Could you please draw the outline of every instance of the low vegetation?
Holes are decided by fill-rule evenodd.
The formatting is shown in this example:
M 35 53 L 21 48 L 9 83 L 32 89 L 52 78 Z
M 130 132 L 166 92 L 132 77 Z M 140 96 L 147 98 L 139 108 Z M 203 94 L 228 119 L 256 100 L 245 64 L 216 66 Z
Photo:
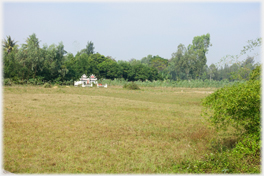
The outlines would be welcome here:
M 161 80 L 155 81 L 151 81 L 145 80 L 147 81 L 134 81 L 138 86 L 143 87 L 176 87 L 183 88 L 181 87 L 190 88 L 212 88 L 212 87 L 216 88 L 220 88 L 228 85 L 232 85 L 237 83 L 238 82 L 245 82 L 243 81 L 237 81 L 231 82 L 227 80 L 216 81 L 212 80 L 187 80 L 177 81 L 169 80 L 159 81 Z M 115 86 L 122 86 L 129 83 L 128 81 L 123 79 L 118 79 L 110 80 L 104 79 L 106 80 L 100 80 L 102 83 Z
M 134 81 L 134 83 L 141 87 L 175 87 L 196 88 L 209 88 L 213 87 L 215 88 L 219 88 L 230 85 L 233 85 L 239 82 L 246 82 L 242 80 L 238 81 L 233 81 L 231 82 L 227 80 L 216 81 L 214 80 L 186 80 L 178 81 L 168 80 L 160 81 L 162 80 L 152 81 L 147 80 L 143 81 Z M 25 81 L 10 79 L 11 78 L 7 78 L 3 80 L 3 85 L 7 86 L 18 85 L 43 85 L 47 83 L 53 85 L 62 85 L 60 86 L 69 85 L 73 85 L 74 81 L 73 80 L 67 81 L 53 81 L 45 82 L 40 80 L 42 79 L 34 78 L 36 79 L 24 80 Z M 108 79 L 99 79 L 100 83 L 109 85 L 114 86 L 123 86 L 127 84 L 128 84 L 132 83 L 122 78 L 120 80 L 119 78 L 114 80 Z
M 130 83 L 125 83 L 123 87 L 123 88 L 133 90 L 139 90 L 140 89 L 136 83 L 132 82 Z
M 45 88 L 51 88 L 52 87 L 51 84 L 47 83 L 46 83 L 42 86 Z

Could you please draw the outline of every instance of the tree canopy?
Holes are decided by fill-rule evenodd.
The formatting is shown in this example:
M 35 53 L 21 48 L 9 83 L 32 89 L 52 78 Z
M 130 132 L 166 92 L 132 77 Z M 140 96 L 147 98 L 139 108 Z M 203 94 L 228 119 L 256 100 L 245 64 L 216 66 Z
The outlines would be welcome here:
M 42 48 L 39 44 L 41 42 L 34 33 L 27 37 L 26 42 L 19 46 L 8 35 L 3 41 L 3 47 L 4 53 L 3 57 L 4 65 L 4 78 L 8 78 L 18 80 L 28 80 L 32 78 L 47 81 L 64 81 L 77 80 L 83 74 L 94 74 L 99 78 L 111 79 L 122 78 L 129 81 L 146 80 L 161 80 L 165 79 L 176 80 L 206 79 L 211 80 L 227 80 L 232 81 L 244 79 L 248 79 L 250 73 L 259 63 L 255 63 L 254 56 L 250 56 L 242 62 L 229 65 L 216 66 L 217 64 L 206 65 L 207 60 L 206 55 L 209 51 L 209 47 L 212 46 L 210 42 L 210 34 L 203 35 L 194 37 L 191 44 L 187 46 L 179 44 L 175 52 L 173 52 L 170 59 L 163 58 L 162 56 L 149 54 L 140 60 L 132 59 L 128 61 L 117 61 L 110 56 L 106 56 L 94 51 L 95 47 L 93 41 L 88 41 L 86 47 L 80 51 L 75 55 L 67 52 L 64 48 L 63 42 L 56 44 L 49 45 L 44 44 Z M 247 51 L 253 49 L 261 44 L 261 39 L 249 41 L 247 46 L 241 51 L 241 55 Z

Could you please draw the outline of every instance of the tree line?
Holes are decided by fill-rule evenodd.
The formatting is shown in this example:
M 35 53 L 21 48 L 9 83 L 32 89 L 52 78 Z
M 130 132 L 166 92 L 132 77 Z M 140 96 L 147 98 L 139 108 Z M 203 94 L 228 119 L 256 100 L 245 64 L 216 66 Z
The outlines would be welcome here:
M 186 47 L 182 44 L 179 44 L 177 50 L 170 59 L 166 59 L 159 56 L 148 55 L 140 60 L 132 59 L 128 61 L 117 61 L 110 56 L 105 56 L 95 51 L 94 43 L 88 40 L 86 47 L 74 55 L 65 51 L 62 41 L 57 45 L 53 44 L 49 46 L 45 44 L 41 48 L 39 45 L 40 41 L 34 33 L 26 39 L 24 44 L 18 46 L 16 41 L 7 36 L 3 41 L 3 66 L 4 79 L 8 78 L 14 80 L 26 81 L 32 79 L 55 82 L 61 82 L 78 80 L 82 74 L 90 75 L 95 74 L 100 79 L 109 79 L 122 78 L 129 81 L 147 80 L 151 81 L 156 80 L 187 80 L 196 79 L 221 80 L 226 79 L 231 81 L 243 78 L 247 78 L 251 70 L 255 68 L 254 57 L 248 57 L 240 66 L 236 63 L 230 66 L 228 64 L 218 68 L 214 63 L 208 67 L 206 63 L 207 61 L 206 55 L 210 46 L 212 46 L 210 42 L 210 34 L 194 37 L 192 43 Z M 239 75 L 233 74 L 240 70 Z

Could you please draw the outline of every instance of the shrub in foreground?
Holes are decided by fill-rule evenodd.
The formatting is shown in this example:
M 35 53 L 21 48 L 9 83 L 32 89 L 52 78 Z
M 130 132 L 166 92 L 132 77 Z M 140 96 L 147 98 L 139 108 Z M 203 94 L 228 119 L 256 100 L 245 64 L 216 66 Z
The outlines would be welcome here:
M 12 84 L 11 80 L 9 79 L 4 79 L 4 85 L 7 86 L 11 86 Z
M 253 173 L 260 173 L 261 163 L 261 156 L 260 152 L 261 146 L 260 131 L 261 133 L 260 112 L 260 103 L 261 99 L 260 92 L 260 75 L 261 69 L 260 66 L 251 72 L 249 81 L 242 83 L 238 83 L 232 86 L 225 87 L 216 91 L 216 92 L 205 98 L 202 105 L 206 108 L 203 114 L 207 117 L 210 122 L 220 130 L 226 129 L 230 125 L 234 127 L 240 135 L 239 139 L 234 148 L 223 151 L 217 151 L 212 148 L 212 153 L 205 155 L 202 160 L 190 161 L 185 161 L 172 166 L 174 172 L 179 173 Z M 214 146 L 217 148 L 224 148 L 220 143 L 220 146 Z
M 260 135 L 260 128 L 261 130 L 260 121 L 260 113 L 261 109 L 260 105 L 261 99 L 260 93 L 261 89 L 260 88 L 261 84 L 260 80 L 252 79 L 244 83 L 239 83 L 232 86 L 225 87 L 217 91 L 204 99 L 203 104 L 209 111 L 204 111 L 204 114 L 212 124 L 220 129 L 224 129 L 231 125 L 236 128 L 238 132 L 243 133 Z
M 133 90 L 139 90 L 140 89 L 136 83 L 132 82 L 130 83 L 128 83 L 124 84 L 123 88 Z
M 47 83 L 46 83 L 42 86 L 45 88 L 51 88 L 51 84 Z

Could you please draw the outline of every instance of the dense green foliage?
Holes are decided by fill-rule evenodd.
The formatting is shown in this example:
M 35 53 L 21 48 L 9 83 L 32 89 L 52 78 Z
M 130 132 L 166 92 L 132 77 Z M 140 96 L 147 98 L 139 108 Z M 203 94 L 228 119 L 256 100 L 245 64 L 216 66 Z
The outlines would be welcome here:
M 15 84 L 34 84 L 39 85 L 48 82 L 63 85 L 72 85 L 74 81 L 79 79 L 82 74 L 88 75 L 93 74 L 98 78 L 111 79 L 123 79 L 129 81 L 155 81 L 160 80 L 181 81 L 185 80 L 216 81 L 226 80 L 230 81 L 241 80 L 247 80 L 249 73 L 257 66 L 254 63 L 254 57 L 248 57 L 245 61 L 240 64 L 226 65 L 223 67 L 217 67 L 214 63 L 209 66 L 205 65 L 207 61 L 206 56 L 210 43 L 210 34 L 194 37 L 192 43 L 186 47 L 182 44 L 178 45 L 177 52 L 173 53 L 171 59 L 166 59 L 160 56 L 155 56 L 149 55 L 140 60 L 132 59 L 129 61 L 117 61 L 110 56 L 105 56 L 95 51 L 94 43 L 88 40 L 86 47 L 74 55 L 65 51 L 62 41 L 57 45 L 53 44 L 49 46 L 44 44 L 42 48 L 39 45 L 40 41 L 34 33 L 26 39 L 25 43 L 20 46 L 16 45 L 16 42 L 9 36 L 3 40 L 3 71 L 4 79 L 8 79 Z M 252 48 L 248 47 L 245 50 Z
M 260 73 L 260 69 L 259 67 L 254 71 L 252 72 L 250 80 L 244 83 L 238 83 L 232 86 L 228 86 L 218 90 L 214 93 L 206 98 L 203 103 L 204 106 L 213 111 L 208 113 L 207 111 L 203 114 L 209 115 L 209 119 L 211 123 L 213 123 L 216 127 L 221 128 L 226 128 L 230 125 L 234 126 L 239 132 L 244 133 L 255 134 L 260 135 L 260 113 L 261 109 L 260 105 L 261 99 L 261 84 L 260 80 L 256 78 L 257 73 Z
M 51 46 L 44 45 L 42 49 L 39 45 L 39 40 L 34 33 L 27 38 L 26 43 L 19 48 L 15 45 L 15 43 L 10 36 L 5 40 L 3 42 L 3 46 L 4 78 L 7 79 L 16 84 L 28 84 L 32 79 L 36 82 L 49 82 L 68 85 L 69 83 L 73 84 L 74 80 L 78 80 L 82 74 L 90 75 L 91 74 L 95 74 L 99 79 L 102 78 L 108 79 L 121 78 L 131 81 L 142 80 L 161 80 L 162 78 L 157 68 L 148 66 L 140 63 L 136 64 L 124 61 L 116 61 L 110 57 L 106 57 L 103 55 L 94 52 L 94 45 L 92 42 L 88 42 L 86 48 L 74 55 L 64 50 L 64 46 L 62 42 L 57 45 L 52 44 Z
M 260 80 L 261 72 L 261 66 L 260 65 L 256 67 L 251 73 L 249 79 L 252 80 Z

